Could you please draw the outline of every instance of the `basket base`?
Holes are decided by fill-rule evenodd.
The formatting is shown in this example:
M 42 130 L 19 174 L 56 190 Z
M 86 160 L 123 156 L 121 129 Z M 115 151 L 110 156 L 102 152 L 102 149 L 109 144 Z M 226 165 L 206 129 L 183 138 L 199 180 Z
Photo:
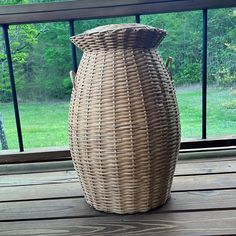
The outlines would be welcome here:
M 156 206 L 144 207 L 139 207 L 127 209 L 110 208 L 106 208 L 99 205 L 100 206 L 97 206 L 93 204 L 86 200 L 87 203 L 96 210 L 99 211 L 107 213 L 124 214 L 131 214 L 144 213 L 153 210 L 157 210 L 157 209 L 162 207 L 168 201 L 170 197 L 170 194 L 167 198 L 162 201 L 161 201 L 157 204 L 154 205 Z

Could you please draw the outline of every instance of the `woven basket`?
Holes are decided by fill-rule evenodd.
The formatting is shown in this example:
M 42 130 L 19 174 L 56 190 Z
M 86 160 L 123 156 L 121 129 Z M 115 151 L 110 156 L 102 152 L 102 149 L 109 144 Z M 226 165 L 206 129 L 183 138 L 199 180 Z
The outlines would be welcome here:
M 75 79 L 71 98 L 69 118 L 69 134 L 71 155 L 80 180 L 85 197 L 87 202 L 98 210 L 123 214 L 127 213 L 144 212 L 164 204 L 168 199 L 180 143 L 180 130 L 178 109 L 173 84 L 160 56 L 155 49 L 166 35 L 165 31 L 138 24 L 122 24 L 118 25 L 111 25 L 95 28 L 77 36 L 72 37 L 71 41 L 84 52 Z

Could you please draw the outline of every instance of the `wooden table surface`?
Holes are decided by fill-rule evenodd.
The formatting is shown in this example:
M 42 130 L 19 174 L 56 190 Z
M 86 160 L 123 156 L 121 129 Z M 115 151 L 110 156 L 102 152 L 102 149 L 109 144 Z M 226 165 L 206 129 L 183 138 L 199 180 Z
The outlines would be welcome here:
M 219 159 L 215 159 L 192 161 L 179 161 L 177 167 L 173 184 L 171 197 L 163 207 L 146 213 L 130 215 L 120 215 L 103 213 L 95 210 L 86 203 L 84 198 L 75 172 L 70 161 L 43 163 L 0 165 L 0 235 L 8 236 L 17 235 L 27 236 L 82 235 L 161 235 L 167 236 L 190 235 L 236 235 L 236 158 L 228 159 Z

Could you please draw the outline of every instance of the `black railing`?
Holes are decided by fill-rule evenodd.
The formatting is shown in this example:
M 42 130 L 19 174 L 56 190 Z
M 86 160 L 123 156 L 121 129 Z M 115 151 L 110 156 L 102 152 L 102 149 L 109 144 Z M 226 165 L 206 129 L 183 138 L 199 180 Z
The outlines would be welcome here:
M 207 137 L 207 129 L 206 131 L 207 125 L 207 17 L 208 11 L 209 10 L 205 9 L 203 11 L 203 23 L 202 42 L 202 139 L 206 139 Z
M 17 130 L 19 147 L 20 152 L 24 151 L 24 148 L 22 134 L 21 129 L 20 116 L 19 112 L 17 96 L 15 83 L 13 67 L 11 53 L 8 30 L 8 25 L 2 25 L 6 51 L 8 65 L 10 81 L 12 93 L 13 102 L 14 106 L 15 118 Z
M 76 48 L 74 44 L 72 42 L 71 45 L 72 55 L 73 71 L 77 71 L 78 66 L 76 54 Z M 74 20 L 70 20 L 69 22 L 70 26 L 70 36 L 74 36 L 75 35 L 74 24 Z
M 186 0 L 144 0 L 140 1 L 130 0 L 116 0 L 110 1 L 98 0 L 96 1 L 76 1 L 57 3 L 39 4 L 35 4 L 1 7 L 0 10 L 0 24 L 2 25 L 9 71 L 15 114 L 16 125 L 18 136 L 19 150 L 24 152 L 24 148 L 21 129 L 20 117 L 17 98 L 11 54 L 8 31 L 8 26 L 11 24 L 20 24 L 44 22 L 63 21 L 69 21 L 70 31 L 71 36 L 75 35 L 74 24 L 76 20 L 85 19 L 126 16 L 134 16 L 137 23 L 141 23 L 141 15 L 147 14 L 197 10 L 202 10 L 203 23 L 202 34 L 202 119 L 202 140 L 194 142 L 185 142 L 181 143 L 181 148 L 187 149 L 192 148 L 212 147 L 221 146 L 227 146 L 236 145 L 236 139 L 231 139 L 207 140 L 207 73 L 207 17 L 208 9 L 218 8 L 235 7 L 236 5 L 236 0 L 200 0 L 196 1 Z M 72 55 L 72 67 L 75 72 L 77 70 L 76 47 L 71 43 Z

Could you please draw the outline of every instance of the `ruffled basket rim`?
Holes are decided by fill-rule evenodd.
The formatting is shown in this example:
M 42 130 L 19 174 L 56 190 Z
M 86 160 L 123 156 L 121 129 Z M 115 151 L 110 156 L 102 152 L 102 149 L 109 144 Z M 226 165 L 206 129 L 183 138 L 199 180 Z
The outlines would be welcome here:
M 167 33 L 166 31 L 160 28 L 156 28 L 148 25 L 133 23 L 128 23 L 124 24 L 113 24 L 95 27 L 95 28 L 87 30 L 84 32 L 80 34 L 75 35 L 69 38 L 72 39 L 70 40 L 77 38 L 83 38 L 87 36 L 97 35 L 102 34 L 110 34 L 114 33 L 118 31 L 123 31 L 123 32 L 127 31 L 131 31 L 136 32 L 141 30 L 143 31 L 147 30 L 148 31 L 154 31 L 160 34 L 161 35 L 165 36 Z

